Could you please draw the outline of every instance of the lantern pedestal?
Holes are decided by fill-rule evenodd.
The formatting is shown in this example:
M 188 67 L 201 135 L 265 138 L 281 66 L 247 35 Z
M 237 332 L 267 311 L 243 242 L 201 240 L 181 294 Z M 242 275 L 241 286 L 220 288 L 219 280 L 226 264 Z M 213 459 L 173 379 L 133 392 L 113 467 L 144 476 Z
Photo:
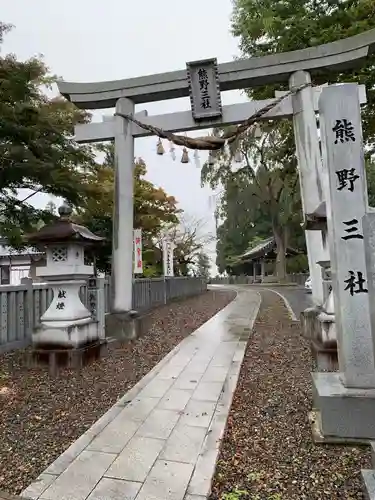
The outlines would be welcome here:
M 82 280 L 77 281 L 65 280 L 61 281 L 49 282 L 53 292 L 53 299 L 49 307 L 40 319 L 41 324 L 53 326 L 71 326 L 75 324 L 83 322 L 84 323 L 91 320 L 91 314 L 81 301 L 79 294 L 81 286 L 86 285 L 86 281 Z
M 90 323 L 82 324 L 76 324 L 70 327 L 59 327 L 45 326 L 43 325 L 36 329 L 35 333 L 33 335 L 32 339 L 34 346 L 38 348 L 42 346 L 55 346 L 69 348 L 77 348 L 99 339 L 98 332 L 97 323 L 90 321 Z
M 79 294 L 80 288 L 87 283 L 83 280 L 75 281 L 69 280 L 51 282 L 51 287 L 53 291 L 53 299 L 49 307 L 40 319 L 40 324 L 34 331 L 32 338 L 34 345 L 53 345 L 65 347 L 77 347 L 99 339 L 98 322 L 93 321 L 90 311 L 82 304 Z

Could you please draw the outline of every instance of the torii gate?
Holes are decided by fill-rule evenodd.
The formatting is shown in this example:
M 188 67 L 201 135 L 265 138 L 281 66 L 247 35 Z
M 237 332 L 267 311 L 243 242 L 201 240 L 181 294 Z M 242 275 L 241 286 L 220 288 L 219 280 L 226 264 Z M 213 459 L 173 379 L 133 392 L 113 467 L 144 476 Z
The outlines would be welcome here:
M 109 82 L 85 83 L 57 82 L 61 94 L 81 109 L 102 109 L 115 107 L 118 114 L 133 115 L 136 104 L 190 96 L 193 111 L 179 112 L 157 116 L 147 116 L 147 111 L 136 115 L 138 120 L 170 132 L 187 131 L 240 123 L 274 100 L 255 101 L 221 107 L 220 92 L 288 81 L 290 90 L 311 83 L 310 75 L 323 70 L 337 72 L 360 66 L 365 58 L 375 49 L 375 29 L 350 38 L 319 46 L 286 53 L 248 59 L 217 65 L 215 59 L 188 63 L 185 70 Z M 152 135 L 130 121 L 119 116 L 102 122 L 76 126 L 76 141 L 83 143 L 110 140 L 115 140 L 115 178 L 113 252 L 112 264 L 113 294 L 112 312 L 129 312 L 132 307 L 132 255 L 134 138 Z M 302 90 L 286 99 L 264 115 L 263 119 L 293 117 L 304 215 L 313 220 L 324 217 L 324 203 L 326 198 L 315 112 L 318 108 L 318 97 L 320 90 L 305 86 Z M 314 301 L 320 306 L 323 301 L 323 288 L 318 260 L 326 260 L 320 230 L 306 230 L 306 237 Z M 206 97 L 210 98 L 213 112 L 203 106 L 199 111 L 199 89 L 198 75 L 204 69 L 211 87 Z

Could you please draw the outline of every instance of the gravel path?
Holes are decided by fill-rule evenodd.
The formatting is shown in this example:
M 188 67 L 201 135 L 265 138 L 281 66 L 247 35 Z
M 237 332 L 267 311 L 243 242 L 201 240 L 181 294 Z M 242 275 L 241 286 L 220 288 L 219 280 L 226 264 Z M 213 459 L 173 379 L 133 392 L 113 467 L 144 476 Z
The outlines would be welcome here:
M 231 301 L 236 296 L 234 292 L 214 291 L 157 309 L 152 313 L 153 325 L 148 334 L 138 340 L 117 346 L 111 346 L 107 357 L 84 368 L 81 374 L 65 369 L 58 378 L 50 378 L 45 369 L 26 369 L 23 365 L 23 351 L 4 354 L 0 356 L 0 488 L 14 494 L 18 494 L 103 414 L 128 390 L 162 359 L 175 346 L 185 337 L 190 334 Z
M 249 341 L 232 405 L 215 475 L 211 499 L 230 500 L 346 500 L 363 499 L 360 468 L 370 468 L 370 452 L 367 447 L 317 446 L 313 444 L 307 418 L 311 405 L 311 356 L 307 342 L 301 337 L 299 325 L 291 324 L 281 299 L 271 292 L 263 291 L 262 296 L 262 305 L 255 327 L 254 335 Z M 240 492 L 230 497 L 224 494 L 236 490 Z

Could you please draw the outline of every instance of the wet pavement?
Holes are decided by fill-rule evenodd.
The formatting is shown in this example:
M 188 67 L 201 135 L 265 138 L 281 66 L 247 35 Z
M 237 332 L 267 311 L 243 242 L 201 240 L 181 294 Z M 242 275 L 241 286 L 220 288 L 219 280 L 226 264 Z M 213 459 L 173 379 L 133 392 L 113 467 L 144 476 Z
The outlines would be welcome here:
M 287 307 L 293 310 L 294 315 L 294 319 L 299 321 L 301 313 L 307 308 L 311 307 L 314 305 L 311 292 L 307 294 L 303 286 L 280 286 L 273 284 L 258 285 L 254 286 L 248 285 L 226 285 L 226 288 L 233 289 L 251 290 L 258 291 L 262 289 L 267 289 L 273 291 L 286 299 Z M 210 285 L 210 289 L 214 289 L 216 287 L 220 287 L 223 285 Z
M 50 466 L 22 494 L 34 500 L 167 500 L 202 500 L 208 496 L 219 450 L 248 339 L 260 306 L 260 295 L 254 290 L 229 287 L 239 291 L 236 299 L 183 341 L 172 351 Z
M 300 315 L 305 309 L 313 306 L 312 294 L 307 293 L 303 287 L 283 287 L 274 287 L 274 290 L 285 297 L 293 311 L 296 318 L 300 321 Z M 273 289 L 270 285 L 269 289 Z

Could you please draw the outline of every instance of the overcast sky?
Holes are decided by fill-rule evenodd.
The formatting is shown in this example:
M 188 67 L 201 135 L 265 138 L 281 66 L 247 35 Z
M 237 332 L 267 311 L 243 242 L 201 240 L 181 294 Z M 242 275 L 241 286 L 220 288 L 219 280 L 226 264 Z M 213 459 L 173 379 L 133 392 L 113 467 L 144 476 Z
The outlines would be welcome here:
M 69 81 L 91 81 L 112 80 L 183 69 L 187 61 L 216 57 L 219 63 L 231 61 L 238 53 L 237 42 L 230 33 L 231 0 L 190 0 L 186 2 L 167 0 L 65 0 L 61 2 L 50 0 L 0 0 L 2 21 L 16 26 L 5 38 L 2 53 L 13 52 L 22 60 L 41 53 L 51 72 Z M 214 231 L 213 207 L 209 205 L 210 189 L 200 187 L 200 170 L 196 168 L 193 161 L 188 164 L 180 164 L 180 151 L 177 151 L 177 161 L 173 162 L 169 155 L 156 156 L 156 138 L 146 138 L 136 140 L 135 154 L 145 160 L 148 170 L 148 178 L 155 184 L 162 187 L 179 201 L 180 207 L 190 216 L 207 220 L 207 231 Z M 191 109 L 188 98 L 140 105 L 137 110 L 146 109 L 152 114 Z M 224 104 L 244 101 L 245 97 L 238 91 L 223 93 L 222 98 Z M 35 203 L 43 207 L 50 197 L 35 195 Z M 101 120 L 103 110 L 95 114 L 95 120 Z M 202 164 L 206 156 L 201 155 Z

